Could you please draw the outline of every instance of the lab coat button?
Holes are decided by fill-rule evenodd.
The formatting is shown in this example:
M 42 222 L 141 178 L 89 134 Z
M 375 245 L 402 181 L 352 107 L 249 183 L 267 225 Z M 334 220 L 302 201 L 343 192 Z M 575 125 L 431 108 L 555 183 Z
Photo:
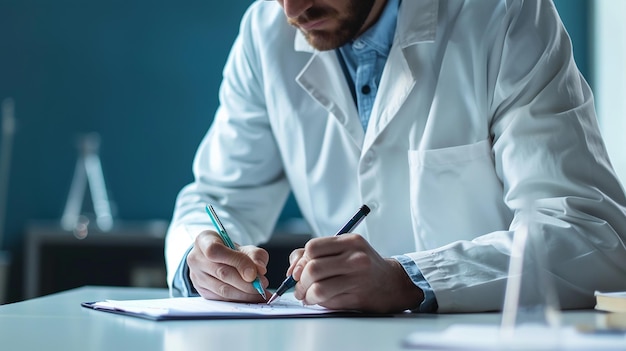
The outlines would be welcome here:
M 363 160 L 364 165 L 368 166 L 369 167 L 373 165 L 375 157 L 375 153 L 372 151 L 368 151 Z

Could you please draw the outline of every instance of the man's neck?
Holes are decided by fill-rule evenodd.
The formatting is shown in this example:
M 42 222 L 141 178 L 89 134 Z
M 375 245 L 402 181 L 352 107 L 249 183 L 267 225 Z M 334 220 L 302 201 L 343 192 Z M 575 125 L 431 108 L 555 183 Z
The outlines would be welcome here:
M 373 25 L 377 22 L 388 0 L 376 0 L 364 24 L 357 35 L 357 37 L 364 33 L 366 31 Z

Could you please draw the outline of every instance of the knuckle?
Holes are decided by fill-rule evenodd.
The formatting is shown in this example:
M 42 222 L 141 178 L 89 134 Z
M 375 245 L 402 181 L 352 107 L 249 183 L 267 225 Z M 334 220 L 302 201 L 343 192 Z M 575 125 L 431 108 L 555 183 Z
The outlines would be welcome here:
M 194 246 L 199 247 L 202 243 L 204 239 L 204 233 L 199 233 L 194 239 Z
M 258 249 L 253 252 L 253 258 L 255 261 L 268 262 L 269 260 L 269 254 L 266 250 L 262 249 Z
M 366 244 L 366 240 L 361 235 L 355 234 L 351 234 L 353 235 L 344 235 L 344 240 L 346 240 L 349 244 L 354 246 L 357 247 L 362 247 Z
M 309 288 L 307 292 L 307 296 L 311 296 L 318 300 L 322 301 L 325 300 L 325 296 L 327 292 L 323 285 L 324 284 L 317 283 L 313 283 Z
M 202 247 L 211 243 L 213 239 L 213 235 L 211 231 L 202 231 L 196 236 L 194 241 L 197 247 Z
M 367 268 L 371 266 L 372 262 L 370 258 L 366 253 L 362 252 L 355 252 L 350 258 L 350 263 L 348 264 L 363 268 Z
M 198 263 L 198 257 L 196 249 L 195 248 L 191 250 L 187 256 L 186 261 L 189 267 L 193 266 L 197 261 Z
M 215 271 L 215 277 L 221 281 L 223 281 L 227 279 L 230 276 L 228 267 L 223 265 L 220 265 Z
M 231 290 L 230 286 L 229 286 L 226 284 L 220 284 L 217 288 L 217 294 L 222 297 L 228 297 Z
M 324 252 L 328 250 L 328 246 L 335 240 L 335 237 L 324 237 L 320 238 L 315 238 L 306 243 L 303 253 L 303 257 L 314 258 L 324 255 Z
M 322 272 L 323 272 L 323 268 L 319 261 L 314 260 L 309 262 L 306 265 L 306 269 L 307 269 L 310 276 L 314 277 L 318 275 Z
M 232 256 L 232 260 L 230 260 L 230 264 L 231 264 L 239 270 L 240 269 L 244 269 L 248 267 L 247 263 L 248 263 L 249 258 L 243 254 L 239 253 L 237 253 Z
M 315 238 L 310 240 L 305 244 L 304 248 L 303 253 L 305 252 L 310 255 L 316 252 L 320 244 L 320 239 L 323 239 L 321 238 Z
M 206 248 L 205 253 L 208 258 L 214 258 L 218 256 L 222 251 L 222 250 L 221 246 L 214 243 L 209 245 Z

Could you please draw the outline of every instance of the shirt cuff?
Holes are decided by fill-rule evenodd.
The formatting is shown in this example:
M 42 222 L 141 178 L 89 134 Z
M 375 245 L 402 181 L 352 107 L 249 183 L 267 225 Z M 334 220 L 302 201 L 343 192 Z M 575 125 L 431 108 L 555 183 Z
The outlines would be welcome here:
M 405 255 L 392 256 L 392 258 L 397 260 L 403 267 L 405 271 L 415 285 L 423 291 L 424 299 L 420 306 L 415 311 L 417 312 L 432 313 L 437 311 L 438 306 L 434 291 L 431 286 L 424 277 L 421 271 L 415 262 L 409 257 Z
M 173 279 L 170 293 L 172 297 L 184 297 L 199 296 L 199 295 L 195 288 L 194 288 L 189 276 L 189 268 L 187 264 L 187 257 L 189 253 L 193 247 L 193 244 L 185 253 L 182 258 Z

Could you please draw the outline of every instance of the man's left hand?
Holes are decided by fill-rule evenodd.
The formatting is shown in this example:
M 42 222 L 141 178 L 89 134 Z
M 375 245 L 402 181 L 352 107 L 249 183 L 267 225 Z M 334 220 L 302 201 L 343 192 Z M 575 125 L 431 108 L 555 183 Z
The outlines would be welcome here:
M 292 274 L 296 282 L 295 297 L 310 305 L 316 304 L 333 309 L 351 309 L 371 312 L 390 313 L 417 308 L 423 299 L 423 291 L 413 283 L 397 260 L 382 258 L 361 235 L 354 234 L 345 234 L 338 236 L 311 239 L 303 249 L 295 250 L 290 257 L 291 265 L 288 272 Z

